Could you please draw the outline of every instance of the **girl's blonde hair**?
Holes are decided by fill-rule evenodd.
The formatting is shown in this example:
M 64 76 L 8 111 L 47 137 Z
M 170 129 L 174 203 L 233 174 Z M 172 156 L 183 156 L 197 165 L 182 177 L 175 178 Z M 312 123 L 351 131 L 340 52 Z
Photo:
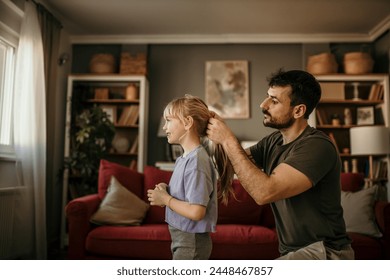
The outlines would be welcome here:
M 223 149 L 222 145 L 216 144 L 211 141 L 207 138 L 207 128 L 208 122 L 212 115 L 206 104 L 201 98 L 187 94 L 184 97 L 178 98 L 171 101 L 166 107 L 164 111 L 164 117 L 171 116 L 179 119 L 184 122 L 187 117 L 192 117 L 194 121 L 194 125 L 204 147 L 213 161 L 219 175 L 218 182 L 218 190 L 219 196 L 224 204 L 226 205 L 231 194 L 234 197 L 234 192 L 232 186 L 234 171 L 231 163 L 227 155 Z

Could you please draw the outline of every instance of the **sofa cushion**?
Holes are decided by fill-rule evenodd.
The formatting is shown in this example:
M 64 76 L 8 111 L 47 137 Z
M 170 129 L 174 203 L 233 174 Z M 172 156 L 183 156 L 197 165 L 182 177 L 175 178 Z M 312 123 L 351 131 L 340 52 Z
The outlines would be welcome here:
M 98 209 L 92 216 L 90 220 L 93 223 L 100 225 L 140 225 L 146 214 L 150 204 L 146 203 L 141 199 L 123 186 L 121 184 L 113 175 L 107 191 L 107 195 L 105 196 Z
M 276 231 L 263 226 L 249 225 L 225 224 L 222 225 L 218 224 L 216 228 L 216 232 L 211 234 L 213 245 L 212 253 L 210 259 L 231 259 L 235 260 L 240 259 L 255 259 L 253 260 L 265 259 L 269 260 L 274 259 L 280 256 L 278 248 L 278 241 Z
M 236 199 L 232 197 L 230 197 L 227 205 L 225 205 L 219 201 L 218 216 L 218 224 L 258 224 L 260 220 L 261 210 L 261 206 L 257 205 L 250 195 L 246 191 L 241 185 L 239 181 L 235 179 L 232 184 Z
M 341 187 L 342 191 L 347 192 L 355 192 L 361 190 L 364 185 L 364 174 L 362 173 L 341 173 Z
M 275 230 L 265 227 L 257 225 L 247 225 L 227 224 L 221 225 L 217 224 L 216 232 L 210 234 L 214 243 L 239 244 L 243 244 L 250 243 L 254 244 L 271 243 L 278 243 L 277 235 Z
M 384 258 L 384 246 L 382 242 L 378 239 L 370 237 L 366 235 L 358 234 L 360 233 L 349 232 L 348 234 L 352 241 L 351 245 L 354 250 L 355 254 L 355 260 L 378 260 Z
M 341 192 L 341 204 L 343 208 L 344 212 L 344 219 L 346 224 L 346 228 L 348 232 L 353 232 L 363 234 L 374 237 L 381 237 L 382 235 L 375 220 L 374 206 L 377 196 L 378 186 L 373 186 L 373 187 L 365 189 L 355 192 Z
M 86 248 L 89 253 L 94 255 L 107 257 L 108 256 L 113 257 L 116 259 L 120 258 L 141 259 L 172 259 L 171 251 L 170 250 L 171 240 L 167 224 L 156 224 L 152 225 L 148 224 L 143 224 L 142 226 L 130 227 L 101 226 L 94 229 L 88 234 L 86 242 Z
M 120 183 L 126 188 L 139 197 L 143 199 L 143 175 L 129 168 L 122 165 L 105 160 L 101 160 L 100 163 L 98 181 L 98 190 L 99 198 L 102 200 L 106 194 L 112 176 L 115 176 Z
M 147 200 L 147 193 L 148 189 L 154 189 L 156 184 L 163 182 L 168 184 L 172 175 L 172 171 L 167 171 L 151 166 L 145 166 L 144 171 L 144 188 L 143 197 L 146 202 Z M 160 223 L 165 223 L 165 207 L 152 206 L 149 210 L 145 219 L 145 223 L 153 224 Z

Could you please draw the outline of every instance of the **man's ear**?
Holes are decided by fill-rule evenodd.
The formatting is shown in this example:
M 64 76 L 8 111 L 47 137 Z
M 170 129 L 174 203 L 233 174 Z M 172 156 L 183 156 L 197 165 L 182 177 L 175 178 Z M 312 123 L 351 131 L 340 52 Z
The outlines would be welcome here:
M 301 104 L 294 106 L 294 116 L 296 119 L 304 116 L 306 112 L 306 105 L 302 104 Z

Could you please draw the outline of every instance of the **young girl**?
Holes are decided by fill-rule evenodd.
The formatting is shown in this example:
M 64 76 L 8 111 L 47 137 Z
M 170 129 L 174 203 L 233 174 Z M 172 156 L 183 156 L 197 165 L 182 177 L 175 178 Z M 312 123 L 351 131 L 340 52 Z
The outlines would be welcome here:
M 171 248 L 174 260 L 185 259 L 208 259 L 211 253 L 212 245 L 210 232 L 215 232 L 217 217 L 217 181 L 220 187 L 220 194 L 224 203 L 227 203 L 229 194 L 233 194 L 231 184 L 233 177 L 233 169 L 221 146 L 213 144 L 205 139 L 208 121 L 212 116 L 207 106 L 200 98 L 186 94 L 184 97 L 171 101 L 164 110 L 165 124 L 163 128 L 167 135 L 168 143 L 173 144 L 180 144 L 184 151 L 183 155 L 176 160 L 175 167 L 169 185 L 162 183 L 158 184 L 154 190 L 148 190 L 148 198 L 151 205 L 166 206 L 166 218 L 171 236 L 172 242 Z M 219 178 L 215 171 L 215 165 L 218 172 Z

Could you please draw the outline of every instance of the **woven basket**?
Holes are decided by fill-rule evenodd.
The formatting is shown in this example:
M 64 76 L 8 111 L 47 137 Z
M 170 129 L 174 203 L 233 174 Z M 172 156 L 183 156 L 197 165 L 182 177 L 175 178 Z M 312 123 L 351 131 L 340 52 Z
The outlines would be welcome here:
M 114 73 L 115 71 L 115 58 L 113 55 L 100 53 L 101 54 L 94 54 L 90 62 L 90 72 L 93 73 L 105 74 L 110 73 Z
M 370 54 L 362 52 L 349 52 L 351 53 L 346 53 L 344 56 L 344 72 L 347 74 L 361 74 L 372 73 L 373 69 L 374 62 L 371 57 Z
M 337 63 L 334 55 L 330 53 L 321 53 L 321 54 L 309 56 L 308 58 L 307 65 L 307 71 L 311 73 L 312 74 L 324 74 L 337 73 L 338 65 Z
M 122 74 L 127 74 L 146 75 L 147 73 L 147 67 L 146 54 L 142 53 L 139 53 L 135 55 L 131 55 L 130 53 L 125 52 L 121 54 L 120 67 L 118 68 L 120 68 L 119 72 Z

